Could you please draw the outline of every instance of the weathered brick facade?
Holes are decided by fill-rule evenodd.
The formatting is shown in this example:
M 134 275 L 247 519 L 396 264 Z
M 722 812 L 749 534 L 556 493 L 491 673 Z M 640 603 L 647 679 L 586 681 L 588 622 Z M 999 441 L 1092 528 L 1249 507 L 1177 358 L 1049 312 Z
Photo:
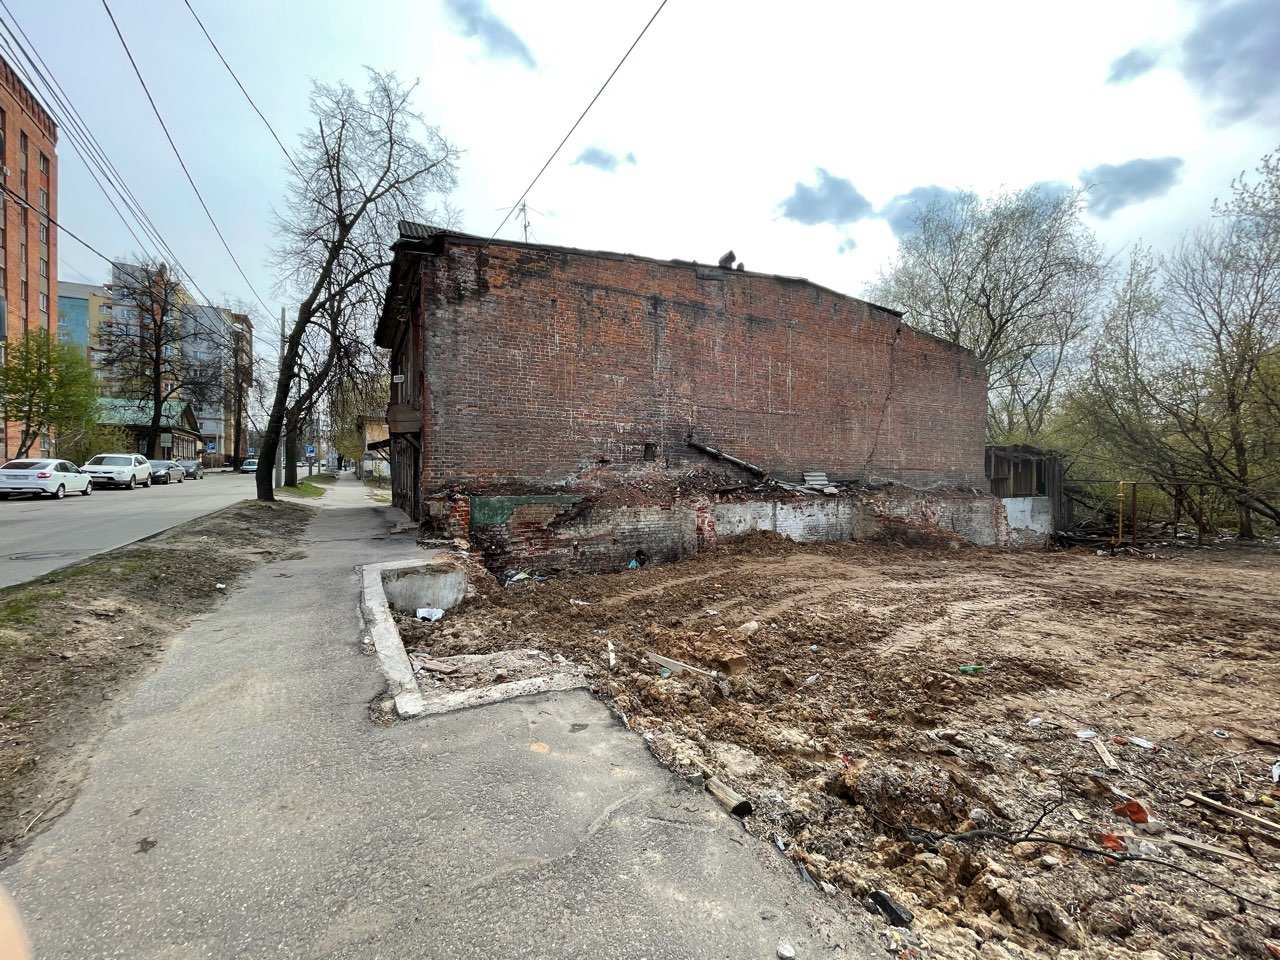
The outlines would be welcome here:
M 0 301 L 0 360 L 10 344 L 19 340 L 29 331 L 41 329 L 56 337 L 57 328 L 57 193 L 57 126 L 51 117 L 7 62 L 0 58 L 0 163 L 5 191 L 0 202 Z M 0 462 L 18 453 L 22 429 L 21 423 L 0 421 Z M 49 437 L 36 439 L 29 453 L 33 456 L 48 455 Z
M 890 479 L 929 484 L 952 481 L 984 488 L 983 450 L 986 374 L 968 351 L 907 327 L 895 313 L 803 281 L 678 262 L 478 239 L 444 233 L 399 245 L 392 295 L 378 337 L 383 346 L 395 346 L 398 326 L 406 336 L 405 353 L 421 337 L 423 362 L 400 359 L 404 381 L 392 389 L 421 415 L 421 479 L 426 496 L 453 485 L 554 484 L 590 464 L 653 460 L 674 468 L 708 459 L 686 445 L 687 434 L 780 476 L 798 480 L 802 470 L 824 470 L 834 479 Z
M 857 537 L 878 512 L 854 501 L 770 503 L 769 494 L 720 496 L 724 482 L 752 478 L 690 446 L 689 438 L 757 466 L 777 480 L 798 482 L 805 471 L 821 471 L 847 489 L 888 481 L 917 487 L 967 489 L 952 526 L 983 542 L 999 542 L 1002 535 L 968 519 L 992 514 L 984 471 L 985 371 L 970 352 L 907 327 L 895 312 L 839 294 L 806 281 L 695 264 L 482 239 L 403 225 L 377 343 L 392 350 L 392 395 L 389 409 L 395 500 L 438 536 L 468 536 L 498 566 L 536 557 L 549 566 L 613 570 L 633 557 L 674 560 L 715 544 L 716 538 L 764 528 L 810 540 Z M 711 470 L 729 475 L 720 481 L 680 489 L 681 479 Z M 627 497 L 600 496 L 611 488 L 626 487 Z

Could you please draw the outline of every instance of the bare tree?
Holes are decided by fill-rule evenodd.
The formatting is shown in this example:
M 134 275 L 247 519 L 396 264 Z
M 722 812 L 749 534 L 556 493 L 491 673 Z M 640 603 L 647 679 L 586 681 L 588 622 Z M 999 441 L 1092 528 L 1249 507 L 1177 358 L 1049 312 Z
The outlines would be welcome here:
M 445 223 L 454 216 L 442 200 L 454 186 L 457 151 L 409 105 L 413 87 L 402 85 L 395 76 L 370 70 L 367 89 L 361 95 L 346 85 L 314 84 L 311 100 L 314 127 L 305 134 L 295 159 L 300 174 L 292 181 L 285 209 L 279 216 L 276 261 L 284 276 L 284 289 L 298 293 L 300 302 L 284 344 L 281 368 L 264 433 L 256 479 L 258 499 L 273 500 L 272 468 L 282 436 L 293 437 L 330 386 L 351 376 L 370 375 L 377 365 L 372 346 L 372 328 L 381 309 L 393 243 L 402 219 Z M 441 198 L 441 208 L 427 206 L 429 196 Z M 294 471 L 296 452 L 289 449 L 287 462 Z M 296 482 L 296 470 L 285 480 Z
M 152 411 L 147 444 L 149 457 L 160 456 L 160 428 L 165 404 L 174 398 L 200 405 L 221 402 L 224 389 L 224 352 L 227 348 L 224 332 L 205 315 L 208 308 L 193 303 L 175 271 L 162 261 L 146 260 L 139 264 L 113 264 L 112 294 L 114 302 L 111 317 L 100 325 L 100 360 L 106 393 L 138 401 L 139 407 Z
M 1107 266 L 1098 242 L 1083 223 L 1082 193 L 1056 194 L 1034 187 L 984 200 L 970 193 L 922 206 L 901 241 L 899 256 L 871 290 L 872 298 L 903 310 L 909 323 L 973 351 L 989 372 L 988 435 L 994 440 L 1035 439 L 1043 427 L 1086 334 L 1103 289 Z

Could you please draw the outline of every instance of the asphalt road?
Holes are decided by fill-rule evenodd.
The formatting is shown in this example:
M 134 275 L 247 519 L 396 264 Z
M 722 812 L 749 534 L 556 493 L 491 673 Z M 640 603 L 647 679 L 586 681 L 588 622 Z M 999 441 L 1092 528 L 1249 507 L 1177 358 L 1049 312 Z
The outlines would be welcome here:
M 200 480 L 133 490 L 96 489 L 90 497 L 73 494 L 60 501 L 26 497 L 0 502 L 0 588 L 20 583 L 101 552 L 149 536 L 253 495 L 253 476 L 212 472 Z

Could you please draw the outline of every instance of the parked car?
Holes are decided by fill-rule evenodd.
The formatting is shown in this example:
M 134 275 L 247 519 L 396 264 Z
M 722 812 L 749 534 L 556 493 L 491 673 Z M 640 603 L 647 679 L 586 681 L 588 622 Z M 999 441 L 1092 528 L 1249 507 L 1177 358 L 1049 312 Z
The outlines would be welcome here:
M 250 459 L 246 459 L 241 465 L 240 470 L 241 473 L 253 473 L 257 471 L 258 461 L 255 457 Z
M 151 461 L 151 482 L 168 484 L 175 481 L 181 484 L 185 479 L 185 471 L 177 462 L 168 460 Z
M 78 492 L 87 497 L 94 491 L 92 477 L 75 465 L 66 461 L 47 459 L 22 459 L 9 461 L 0 467 L 0 499 L 7 499 L 11 493 L 30 493 L 34 495 L 42 494 L 60 500 L 69 492 Z
M 203 466 L 196 460 L 178 460 L 178 465 L 182 467 L 186 478 L 195 479 L 203 479 Z
M 135 486 L 149 487 L 152 481 L 151 467 L 147 459 L 137 454 L 128 454 L 114 453 L 97 455 L 89 460 L 84 466 L 83 470 L 92 477 L 95 486 L 115 486 L 133 490 Z

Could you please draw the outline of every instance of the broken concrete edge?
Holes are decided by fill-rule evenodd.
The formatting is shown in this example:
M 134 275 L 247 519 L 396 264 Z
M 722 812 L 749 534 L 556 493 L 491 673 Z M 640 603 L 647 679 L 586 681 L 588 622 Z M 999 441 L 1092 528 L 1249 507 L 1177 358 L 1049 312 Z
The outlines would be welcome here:
M 519 697 L 551 692 L 558 692 L 591 687 L 583 675 L 572 673 L 558 673 L 550 675 L 521 679 L 468 690 L 454 691 L 440 697 L 425 699 L 423 714 L 428 715 L 438 715 L 476 707 L 486 706 Z
M 360 567 L 362 582 L 360 612 L 364 621 L 365 633 L 388 687 L 388 691 L 394 702 L 397 715 L 405 719 L 422 715 L 426 709 L 426 703 L 418 686 L 410 661 L 391 613 L 383 583 L 383 571 L 428 566 L 431 559 L 416 559 L 369 564 Z
M 384 582 L 386 572 L 429 567 L 439 562 L 438 556 L 363 565 L 359 569 L 362 581 L 361 598 L 358 609 L 363 625 L 361 645 L 375 655 L 398 716 L 405 719 L 428 715 L 437 715 L 491 704 L 522 696 L 590 687 L 582 673 L 564 672 L 503 683 L 472 690 L 456 691 L 428 700 L 419 687 L 411 662 L 391 612 Z

